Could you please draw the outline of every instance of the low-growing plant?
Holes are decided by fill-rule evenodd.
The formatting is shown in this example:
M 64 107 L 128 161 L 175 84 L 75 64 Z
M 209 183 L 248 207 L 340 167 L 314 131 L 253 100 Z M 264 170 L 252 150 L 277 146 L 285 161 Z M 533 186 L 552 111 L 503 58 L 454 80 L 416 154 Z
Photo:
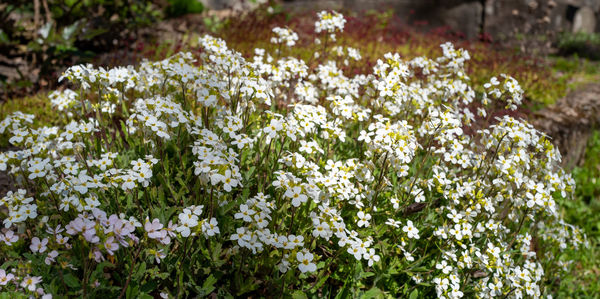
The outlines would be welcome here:
M 168 0 L 169 5 L 164 9 L 168 17 L 178 17 L 186 14 L 197 13 L 202 13 L 204 10 L 204 6 L 201 1 L 195 0 Z
M 37 297 L 55 295 L 93 297 L 284 297 L 433 297 L 540 297 L 554 292 L 557 281 L 572 262 L 561 255 L 587 243 L 578 228 L 563 222 L 557 204 L 572 197 L 574 180 L 559 167 L 560 155 L 546 137 L 524 121 L 507 115 L 492 119 L 487 109 L 515 109 L 521 104 L 523 91 L 515 79 L 504 74 L 492 78 L 476 93 L 464 68 L 471 55 L 449 43 L 442 44 L 442 57 L 403 59 L 395 53 L 386 53 L 367 74 L 348 75 L 340 68 L 344 61 L 361 61 L 360 51 L 335 44 L 346 22 L 337 12 L 320 12 L 315 26 L 318 48 L 309 62 L 288 56 L 298 37 L 288 28 L 273 28 L 272 48 L 255 50 L 250 60 L 230 48 L 220 39 L 204 35 L 200 40 L 202 55 L 181 53 L 164 60 L 108 69 L 83 64 L 69 68 L 60 79 L 72 82 L 74 88 L 53 92 L 49 98 L 66 125 L 34 127 L 35 116 L 17 112 L 7 115 L 0 124 L 0 132 L 15 149 L 0 153 L 0 170 L 8 170 L 18 183 L 18 190 L 2 197 L 0 291 Z M 481 118 L 491 125 L 467 135 L 466 128 Z M 346 59 L 332 60 L 341 52 Z
M 596 33 L 589 33 L 579 32 L 577 33 L 563 33 L 558 36 L 557 46 L 561 54 L 566 55 L 574 55 L 587 58 L 594 60 L 600 60 L 600 34 Z
M 573 177 L 577 185 L 576 194 L 577 200 L 565 202 L 564 219 L 570 223 L 578 225 L 586 234 L 590 242 L 588 249 L 576 253 L 572 252 L 572 257 L 566 257 L 576 260 L 572 271 L 561 282 L 560 296 L 566 298 L 597 298 L 600 294 L 600 286 L 597 282 L 600 271 L 600 182 L 598 178 L 600 174 L 600 132 L 594 130 L 589 139 L 584 161 L 582 165 L 573 169 Z

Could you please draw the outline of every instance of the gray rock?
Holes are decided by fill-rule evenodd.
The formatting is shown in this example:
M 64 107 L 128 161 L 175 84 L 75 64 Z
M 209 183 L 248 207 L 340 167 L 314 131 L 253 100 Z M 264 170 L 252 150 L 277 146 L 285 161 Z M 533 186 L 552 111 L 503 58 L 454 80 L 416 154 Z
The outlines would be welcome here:
M 571 169 L 575 166 L 580 166 L 584 159 L 587 142 L 593 131 L 600 123 L 600 87 L 599 83 L 593 83 L 571 92 L 564 97 L 560 99 L 554 104 L 546 107 L 536 112 L 534 116 L 530 119 L 534 126 L 550 136 L 554 145 L 557 146 L 563 156 L 562 164 L 566 169 Z
M 200 2 L 207 8 L 213 10 L 218 10 L 231 9 L 236 11 L 240 11 L 251 10 L 257 7 L 259 3 L 263 3 L 267 1 L 234 0 L 195 0 Z
M 565 4 L 571 5 L 577 7 L 582 7 L 586 6 L 591 8 L 595 11 L 596 11 L 600 10 L 600 0 L 553 0 L 555 1 L 560 4 L 560 3 Z
M 483 8 L 482 4 L 478 2 L 473 2 L 469 3 L 464 3 L 445 11 L 442 15 L 444 23 L 456 30 L 465 34 L 468 39 L 475 39 L 479 34 L 481 29 Z
M 595 29 L 596 25 L 596 19 L 594 11 L 589 7 L 583 7 L 576 11 L 575 17 L 573 23 L 573 32 L 593 33 Z

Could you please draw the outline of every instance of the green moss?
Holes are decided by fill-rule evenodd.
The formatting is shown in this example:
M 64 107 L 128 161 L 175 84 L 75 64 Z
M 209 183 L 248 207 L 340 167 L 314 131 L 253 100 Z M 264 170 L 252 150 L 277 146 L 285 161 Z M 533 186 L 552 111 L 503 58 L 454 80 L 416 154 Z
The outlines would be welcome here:
M 35 115 L 37 121 L 35 125 L 48 126 L 62 124 L 62 118 L 60 114 L 61 112 L 52 108 L 47 93 L 40 93 L 32 96 L 21 98 L 17 98 L 4 102 L 0 103 L 0 120 L 5 118 L 8 115 L 16 111 L 20 111 L 27 114 L 31 114 Z

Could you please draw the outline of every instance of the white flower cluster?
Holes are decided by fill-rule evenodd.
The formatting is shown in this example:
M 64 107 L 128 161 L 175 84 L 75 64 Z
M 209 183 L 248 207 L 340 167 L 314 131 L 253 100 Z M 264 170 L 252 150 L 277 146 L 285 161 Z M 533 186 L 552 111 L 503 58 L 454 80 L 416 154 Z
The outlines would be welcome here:
M 337 12 L 333 11 L 322 11 L 318 13 L 317 12 L 318 20 L 315 24 L 315 33 L 326 32 L 332 34 L 338 32 L 343 32 L 344 27 L 346 20 L 343 15 Z
M 284 44 L 288 47 L 293 47 L 298 39 L 298 35 L 294 32 L 288 28 L 275 27 L 272 31 L 277 36 L 272 37 L 270 41 L 275 44 Z
M 236 253 L 254 254 L 257 261 L 276 259 L 272 266 L 283 273 L 296 269 L 308 276 L 326 267 L 318 260 L 364 262 L 369 268 L 398 257 L 398 269 L 409 275 L 416 286 L 433 288 L 439 298 L 543 296 L 543 279 L 554 266 L 531 249 L 534 241 L 562 250 L 585 243 L 578 229 L 563 222 L 558 211 L 558 202 L 571 196 L 574 186 L 572 178 L 559 167 L 560 156 L 545 136 L 523 121 L 504 116 L 490 127 L 467 136 L 461 129 L 475 119 L 469 105 L 477 98 L 463 67 L 470 54 L 449 44 L 442 45 L 443 56 L 436 59 L 420 57 L 404 61 L 398 54 L 388 53 L 375 66 L 372 73 L 349 76 L 332 60 L 311 68 L 302 60 L 289 57 L 276 59 L 259 48 L 250 62 L 226 46 L 225 41 L 206 35 L 199 40 L 204 50 L 200 58 L 184 52 L 158 62 L 145 61 L 138 67 L 120 67 L 107 70 L 86 65 L 70 67 L 61 78 L 80 85 L 83 92 L 97 94 L 95 104 L 70 90 L 52 93 L 50 99 L 59 110 L 70 110 L 65 127 L 32 127 L 33 117 L 16 111 L 0 122 L 0 130 L 17 149 L 0 153 L 0 170 L 8 170 L 22 187 L 0 199 L 0 213 L 4 226 L 0 239 L 9 248 L 20 240 L 28 240 L 30 250 L 50 267 L 75 268 L 68 262 L 83 250 L 95 262 L 136 255 L 142 250 L 159 265 L 173 249 L 186 254 L 188 242 L 197 246 L 218 243 L 232 260 Z M 515 79 L 503 75 L 503 83 L 492 77 L 482 102 L 507 101 L 509 109 L 520 104 L 522 91 Z M 346 20 L 337 12 L 320 12 L 315 32 L 342 32 Z M 11 289 L 33 292 L 40 279 L 27 273 L 18 277 L 0 270 L 0 291 L 11 281 L 23 281 Z M 298 37 L 288 29 L 276 28 L 274 42 L 293 46 Z M 360 60 L 359 50 L 347 48 L 349 58 Z M 97 113 L 92 119 L 79 112 L 90 109 Z
M 55 91 L 51 92 L 48 96 L 51 102 L 51 105 L 60 111 L 64 111 L 68 110 L 77 104 L 77 93 L 69 89 L 65 89 L 64 91 Z
M 502 84 L 496 77 L 492 77 L 488 83 L 484 84 L 484 87 L 488 90 L 487 93 L 494 99 L 499 99 L 503 98 L 507 103 L 506 109 L 516 110 L 519 105 L 521 104 L 523 96 L 523 91 L 519 84 L 517 80 L 505 74 L 500 75 L 503 80 Z M 488 101 L 484 97 L 483 102 Z

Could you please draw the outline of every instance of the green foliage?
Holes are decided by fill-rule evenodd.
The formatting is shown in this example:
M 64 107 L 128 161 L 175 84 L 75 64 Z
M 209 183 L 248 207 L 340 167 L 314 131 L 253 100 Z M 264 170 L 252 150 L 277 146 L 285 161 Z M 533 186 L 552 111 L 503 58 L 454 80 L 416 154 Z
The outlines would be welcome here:
M 192 13 L 200 13 L 204 11 L 204 7 L 202 3 L 198 0 L 168 0 L 169 6 L 165 10 L 168 17 L 176 17 Z
M 600 34 L 596 33 L 587 33 L 580 32 L 576 33 L 564 33 L 560 34 L 558 40 L 557 45 L 561 54 L 566 55 L 574 55 L 591 59 L 596 60 L 600 60 Z
M 570 275 L 564 278 L 565 279 L 561 284 L 559 297 L 564 298 L 599 298 L 600 290 L 600 284 L 598 284 L 598 278 L 600 274 L 600 131 L 594 131 L 589 141 L 583 165 L 573 170 L 573 176 L 577 185 L 576 194 L 578 200 L 564 203 L 566 207 L 564 213 L 565 219 L 571 223 L 578 225 L 586 234 L 590 243 L 588 248 L 583 250 L 576 256 L 567 256 L 567 258 L 575 258 L 576 263 Z

